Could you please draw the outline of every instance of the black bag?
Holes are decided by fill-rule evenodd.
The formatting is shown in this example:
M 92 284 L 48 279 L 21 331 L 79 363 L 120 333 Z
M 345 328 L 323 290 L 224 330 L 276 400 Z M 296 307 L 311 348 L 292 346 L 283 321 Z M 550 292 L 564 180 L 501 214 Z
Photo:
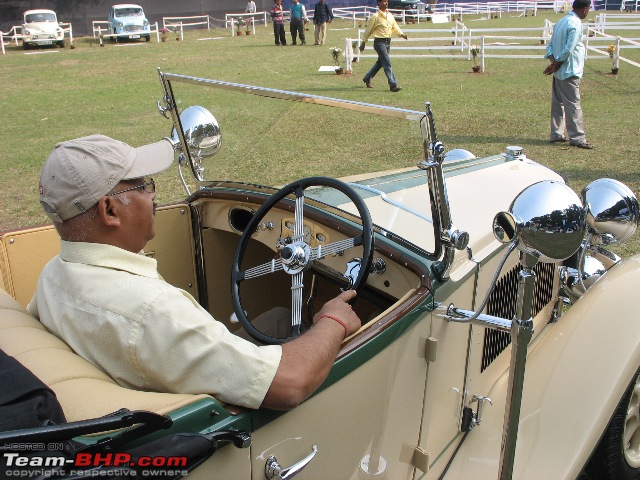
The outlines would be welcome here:
M 0 349 L 0 431 L 5 431 L 36 427 L 48 425 L 65 423 L 66 421 L 63 411 L 53 391 L 49 388 L 29 370 L 14 358 L 8 355 Z

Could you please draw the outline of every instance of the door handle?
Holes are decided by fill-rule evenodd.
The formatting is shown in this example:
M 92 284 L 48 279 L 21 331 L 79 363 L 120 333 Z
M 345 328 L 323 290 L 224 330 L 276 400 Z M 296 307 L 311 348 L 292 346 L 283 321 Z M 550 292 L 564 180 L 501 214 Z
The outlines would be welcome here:
M 268 457 L 265 467 L 265 475 L 268 480 L 287 480 L 292 478 L 308 465 L 318 452 L 317 444 L 312 446 L 312 451 L 309 455 L 293 465 L 287 468 L 282 468 L 278 462 L 275 456 L 272 455 Z

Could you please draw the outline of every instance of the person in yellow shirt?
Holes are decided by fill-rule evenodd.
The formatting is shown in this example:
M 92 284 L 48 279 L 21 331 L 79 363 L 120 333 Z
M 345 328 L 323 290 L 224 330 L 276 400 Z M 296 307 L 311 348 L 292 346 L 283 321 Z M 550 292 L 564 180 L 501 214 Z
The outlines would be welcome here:
M 388 6 L 388 0 L 377 0 L 379 10 L 371 17 L 364 36 L 359 48 L 360 52 L 364 51 L 365 46 L 368 39 L 373 35 L 374 41 L 374 49 L 378 55 L 377 61 L 364 77 L 363 80 L 367 88 L 372 88 L 371 80 L 378 72 L 382 67 L 387 77 L 391 92 L 397 92 L 401 90 L 393 73 L 389 56 L 391 37 L 394 33 L 402 38 L 407 39 L 407 35 L 402 32 L 392 14 L 387 10 Z

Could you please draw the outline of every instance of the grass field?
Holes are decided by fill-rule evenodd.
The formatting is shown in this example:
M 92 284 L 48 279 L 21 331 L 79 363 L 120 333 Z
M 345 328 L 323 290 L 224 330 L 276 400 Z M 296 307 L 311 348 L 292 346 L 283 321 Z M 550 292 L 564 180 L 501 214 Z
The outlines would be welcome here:
M 135 145 L 156 141 L 169 134 L 170 124 L 158 114 L 155 103 L 163 97 L 156 70 L 159 66 L 163 71 L 421 110 L 426 100 L 432 103 L 440 137 L 448 149 L 464 148 L 479 156 L 503 152 L 506 145 L 521 145 L 527 156 L 563 174 L 578 193 L 589 181 L 608 176 L 625 182 L 640 195 L 640 121 L 640 69 L 622 62 L 618 76 L 610 75 L 610 60 L 588 60 L 582 85 L 582 100 L 588 138 L 598 149 L 586 151 L 548 143 L 550 79 L 541 74 L 548 62 L 541 59 L 487 59 L 484 74 L 473 74 L 467 59 L 394 59 L 393 68 L 403 90 L 399 93 L 390 93 L 382 71 L 374 80 L 374 89 L 364 88 L 361 78 L 375 60 L 369 58 L 354 64 L 353 76 L 319 73 L 318 66 L 332 64 L 329 47 L 343 47 L 344 38 L 358 36 L 349 21 L 334 21 L 329 29 L 327 46 L 313 46 L 313 31 L 307 32 L 307 46 L 275 47 L 271 28 L 256 27 L 256 35 L 231 38 L 228 30 L 203 30 L 186 32 L 184 42 L 172 38 L 166 43 L 115 44 L 107 41 L 104 49 L 92 38 L 76 38 L 75 49 L 42 50 L 30 55 L 12 45 L 0 59 L 0 109 L 2 116 L 0 135 L 0 231 L 45 222 L 38 201 L 38 178 L 43 162 L 57 141 L 100 132 Z M 266 102 L 274 106 L 259 107 L 246 100 L 222 100 L 214 90 L 193 100 L 211 109 L 221 122 L 224 137 L 222 154 L 207 168 L 208 179 L 232 179 L 278 185 L 302 176 L 321 175 L 337 176 L 414 165 L 420 160 L 418 130 L 396 120 L 394 126 L 365 116 L 346 119 L 332 109 L 307 108 L 286 102 Z M 561 15 L 549 14 L 544 16 L 487 20 L 464 18 L 468 27 L 542 27 L 544 17 L 556 22 Z M 159 203 L 173 201 L 183 197 L 175 166 L 161 176 Z M 640 251 L 640 234 L 615 250 L 622 255 Z M 623 50 L 623 55 L 639 63 L 640 50 Z M 231 133 L 231 119 L 243 127 Z M 417 25 L 404 27 L 410 38 Z

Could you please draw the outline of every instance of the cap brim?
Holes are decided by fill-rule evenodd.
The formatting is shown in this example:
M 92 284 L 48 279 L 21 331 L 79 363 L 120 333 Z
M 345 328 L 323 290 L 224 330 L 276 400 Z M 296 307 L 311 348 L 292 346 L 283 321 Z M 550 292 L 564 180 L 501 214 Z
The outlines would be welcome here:
M 165 170 L 171 166 L 174 158 L 174 151 L 172 146 L 168 140 L 162 140 L 159 142 L 135 148 L 136 158 L 132 167 L 122 180 L 129 180 L 139 178 L 156 174 Z

